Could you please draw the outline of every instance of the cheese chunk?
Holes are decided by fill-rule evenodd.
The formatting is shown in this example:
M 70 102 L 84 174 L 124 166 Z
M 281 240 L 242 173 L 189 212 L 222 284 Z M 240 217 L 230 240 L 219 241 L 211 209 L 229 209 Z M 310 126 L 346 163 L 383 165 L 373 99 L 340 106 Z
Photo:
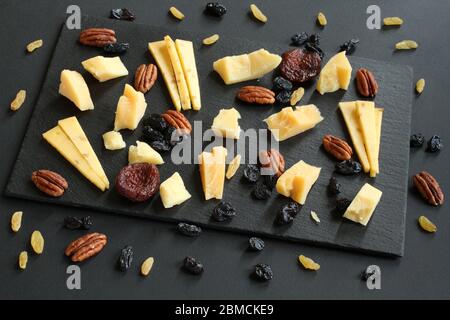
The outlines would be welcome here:
M 323 118 L 319 110 L 315 105 L 311 104 L 311 105 L 300 106 L 296 107 L 295 111 L 290 107 L 283 108 L 280 112 L 272 115 L 268 118 L 264 120 L 266 122 L 274 137 L 278 141 L 283 141 L 294 136 L 313 128 L 324 119 Z
M 199 80 L 194 51 L 193 43 L 191 41 L 187 41 L 178 39 L 175 42 L 176 47 L 181 63 L 189 91 L 190 98 L 192 105 L 193 110 L 197 111 L 201 109 L 201 100 Z
M 204 152 L 198 156 L 201 179 L 205 197 L 205 200 L 216 199 L 222 199 L 223 195 L 224 184 L 225 176 L 225 166 L 227 151 L 224 147 L 214 147 L 211 152 Z
M 313 166 L 308 164 L 303 161 L 300 161 L 284 172 L 279 178 L 277 182 L 276 187 L 277 192 L 287 197 L 291 197 L 295 201 L 303 205 L 312 187 L 317 180 L 321 172 L 321 168 Z
M 230 109 L 221 109 L 218 115 L 214 119 L 212 126 L 212 129 L 217 136 L 226 138 L 235 139 L 239 139 L 241 129 L 239 125 L 238 121 L 241 117 L 239 113 L 234 107 Z
M 334 92 L 340 89 L 347 90 L 351 79 L 352 69 L 351 65 L 348 59 L 347 60 L 346 52 L 342 51 L 337 54 L 330 59 L 326 65 L 322 68 L 317 85 L 317 91 L 322 95 L 330 92 Z
M 89 89 L 84 79 L 81 74 L 76 71 L 63 70 L 61 74 L 60 80 L 59 93 L 64 96 L 70 100 L 82 111 L 90 110 L 94 109 L 94 105 L 90 95 Z
M 97 56 L 90 59 L 86 60 L 82 62 L 82 66 L 98 80 L 101 82 L 103 82 L 120 77 L 127 76 L 129 73 L 127 69 L 124 65 L 119 57 L 109 57 Z
M 128 129 L 132 130 L 136 129 L 138 125 L 145 113 L 147 106 L 145 99 L 144 94 L 136 90 L 132 87 L 126 83 L 123 95 L 120 98 L 118 102 L 116 113 L 114 126 L 114 130 L 117 131 L 124 129 Z
M 353 200 L 343 216 L 343 217 L 366 226 L 370 220 L 380 200 L 383 192 L 367 183 L 360 189 L 360 190 Z
M 376 128 L 375 123 L 375 107 L 374 102 L 364 101 L 357 101 L 356 104 L 359 123 L 362 130 L 364 143 L 370 166 L 370 176 L 374 178 L 379 171 L 378 162 L 378 158 L 376 154 L 377 136 Z
M 215 61 L 213 65 L 214 70 L 218 73 L 227 85 L 236 83 L 260 78 L 278 67 L 282 59 L 279 55 L 273 54 L 264 49 L 260 49 L 251 53 L 234 56 L 228 56 Z
M 129 164 L 140 163 L 146 163 L 158 165 L 163 164 L 164 162 L 160 154 L 151 147 L 151 146 L 144 142 L 137 141 L 135 146 L 130 146 L 129 151 L 128 158 Z
M 175 206 L 175 205 L 179 205 L 191 198 L 191 194 L 187 190 L 181 177 L 177 171 L 168 179 L 161 183 L 160 188 L 160 195 L 164 208 L 171 208 Z
M 181 102 L 175 77 L 174 72 L 169 54 L 164 40 L 160 41 L 152 42 L 148 44 L 149 49 L 158 66 L 159 70 L 163 77 L 172 100 L 173 104 L 177 111 L 181 111 Z
M 105 149 L 110 150 L 118 150 L 122 149 L 126 147 L 126 144 L 122 136 L 119 132 L 113 131 L 111 131 L 106 133 L 102 136 L 103 138 Z

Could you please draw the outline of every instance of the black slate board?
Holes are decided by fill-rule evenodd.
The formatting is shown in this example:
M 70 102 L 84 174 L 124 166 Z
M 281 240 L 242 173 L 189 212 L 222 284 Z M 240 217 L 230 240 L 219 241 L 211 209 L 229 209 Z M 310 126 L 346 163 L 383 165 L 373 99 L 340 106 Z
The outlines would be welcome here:
M 375 101 L 377 106 L 385 108 L 383 123 L 380 159 L 381 173 L 375 180 L 362 175 L 355 177 L 340 177 L 344 190 L 343 194 L 351 199 L 365 182 L 369 182 L 383 191 L 383 197 L 367 228 L 339 218 L 332 213 L 333 200 L 326 195 L 326 186 L 333 173 L 335 162 L 320 148 L 322 136 L 329 133 L 349 138 L 337 105 L 339 101 L 358 100 L 354 85 L 348 90 L 320 96 L 312 86 L 308 88 L 302 103 L 314 103 L 319 107 L 325 120 L 313 130 L 281 143 L 280 148 L 289 167 L 301 159 L 311 164 L 322 167 L 321 175 L 309 195 L 306 203 L 292 225 L 287 227 L 274 226 L 276 211 L 288 200 L 280 196 L 274 196 L 267 201 L 256 201 L 251 198 L 251 187 L 241 182 L 242 165 L 235 178 L 226 182 L 224 199 L 234 204 L 238 212 L 234 220 L 226 225 L 210 221 L 210 214 L 217 201 L 204 201 L 197 165 L 173 165 L 168 154 L 164 156 L 166 164 L 160 167 L 161 180 L 167 179 L 175 170 L 180 172 L 192 197 L 187 203 L 169 210 L 163 209 L 159 196 L 144 204 L 131 204 L 118 196 L 113 187 L 115 175 L 127 162 L 127 149 L 112 152 L 104 149 L 101 135 L 112 129 L 116 105 L 125 83 L 132 83 L 135 69 L 140 64 L 154 61 L 146 48 L 148 42 L 162 39 L 164 35 L 194 41 L 202 91 L 203 109 L 199 112 L 185 112 L 191 121 L 203 120 L 203 130 L 209 128 L 220 108 L 235 106 L 242 115 L 241 128 L 266 128 L 262 120 L 279 110 L 279 106 L 251 106 L 242 104 L 234 100 L 235 91 L 242 85 L 225 86 L 212 68 L 212 62 L 223 56 L 253 51 L 263 47 L 280 54 L 290 48 L 279 44 L 254 42 L 242 39 L 222 37 L 213 47 L 203 47 L 198 36 L 161 27 L 153 27 L 132 23 L 85 17 L 82 27 L 109 27 L 115 29 L 120 42 L 130 42 L 132 48 L 121 58 L 131 74 L 127 77 L 100 84 L 82 68 L 81 61 L 102 53 L 95 48 L 83 47 L 76 42 L 80 31 L 71 31 L 63 27 L 41 92 L 6 190 L 6 195 L 38 201 L 88 208 L 104 211 L 172 222 L 185 221 L 212 228 L 357 250 L 369 253 L 403 256 L 407 189 L 412 87 L 412 71 L 409 67 L 349 56 L 354 71 L 361 67 L 371 69 L 379 80 L 380 89 Z M 102 193 L 81 176 L 75 169 L 41 138 L 42 133 L 56 125 L 58 120 L 73 115 L 77 116 L 97 154 L 112 184 L 111 191 Z M 94 111 L 81 113 L 67 100 L 58 94 L 59 76 L 62 69 L 78 70 L 83 74 L 88 84 L 96 107 Z M 61 199 L 48 198 L 35 189 L 29 179 L 31 172 L 42 168 L 55 170 L 67 178 L 71 187 Z M 148 103 L 147 114 L 162 112 L 172 105 L 161 76 L 156 85 L 146 97 Z M 122 132 L 128 147 L 140 138 L 141 131 L 139 127 L 135 132 Z M 271 87 L 271 74 L 258 81 L 248 82 Z M 316 210 L 322 222 L 318 225 L 312 222 L 309 213 Z

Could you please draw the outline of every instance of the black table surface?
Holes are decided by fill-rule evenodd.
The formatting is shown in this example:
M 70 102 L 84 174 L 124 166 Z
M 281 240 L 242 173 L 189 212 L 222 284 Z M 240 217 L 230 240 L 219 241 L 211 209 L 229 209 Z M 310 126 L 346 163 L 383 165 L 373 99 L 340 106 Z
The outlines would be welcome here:
M 176 233 L 174 225 L 145 220 L 13 199 L 1 196 L 0 211 L 0 299 L 48 298 L 59 299 L 335 299 L 450 298 L 450 276 L 447 269 L 450 264 L 450 220 L 446 204 L 438 208 L 429 207 L 412 189 L 408 201 L 405 252 L 403 259 L 383 258 L 268 239 L 262 253 L 247 252 L 248 236 L 207 230 L 197 239 L 186 238 Z M 145 1 L 78 1 L 83 15 L 108 16 L 110 8 L 127 6 L 137 14 L 137 22 L 171 27 L 204 33 L 205 37 L 212 34 L 286 43 L 292 34 L 301 31 L 322 33 L 324 51 L 335 51 L 340 43 L 355 37 L 362 39 L 355 55 L 409 65 L 414 68 L 415 79 L 426 78 L 427 86 L 422 96 L 414 98 L 412 132 L 422 132 L 427 138 L 437 133 L 447 140 L 450 135 L 448 103 L 448 87 L 450 83 L 450 38 L 446 35 L 450 27 L 450 3 L 445 0 L 421 1 L 300 1 L 296 0 L 256 1 L 270 19 L 265 25 L 254 22 L 247 14 L 250 2 L 223 0 L 229 11 L 221 20 L 207 18 L 202 12 L 206 1 L 159 0 Z M 59 29 L 71 1 L 23 1 L 1 0 L 0 5 L 0 56 L 2 60 L 0 66 L 0 107 L 0 143 L 1 147 L 0 190 L 4 190 L 48 66 Z M 100 255 L 81 265 L 81 290 L 68 290 L 66 268 L 70 264 L 63 254 L 64 247 L 82 232 L 63 230 L 62 221 L 66 215 L 92 215 L 96 229 L 109 235 L 109 243 Z M 410 175 L 422 170 L 430 171 L 438 180 L 445 192 L 449 190 L 450 176 L 447 163 L 450 148 L 444 148 L 438 155 L 428 154 L 423 149 L 410 153 Z M 27 249 L 31 232 L 37 229 L 42 232 L 47 242 L 43 256 L 30 255 L 28 269 L 23 272 L 17 271 L 17 256 L 20 251 Z M 370 30 L 366 27 L 367 7 L 372 4 L 378 5 L 382 16 L 400 16 L 406 21 L 401 28 Z M 381 267 L 381 290 L 369 290 L 359 278 L 361 270 L 373 264 Z M 116 264 L 119 249 L 128 244 L 135 247 L 135 264 L 126 274 L 117 271 Z M 207 269 L 201 277 L 189 276 L 180 270 L 182 259 L 188 255 L 198 257 Z M 255 282 L 249 276 L 255 263 L 269 263 L 274 271 L 274 279 L 266 284 Z M 317 273 L 306 272 L 296 263 L 299 253 L 311 257 L 322 265 Z M 417 217 L 426 215 L 439 226 L 435 235 L 426 234 L 417 227 Z M 19 112 L 9 112 L 9 104 L 19 89 L 27 89 L 27 101 Z M 394 52 L 393 44 L 403 39 L 414 39 L 421 45 L 413 52 Z M 9 231 L 11 212 L 24 211 L 23 227 L 17 235 Z M 140 261 L 149 256 L 155 257 L 155 265 L 149 278 L 138 276 Z M 29 56 L 25 52 L 26 43 L 39 38 L 44 39 L 44 47 Z M 185 13 L 186 19 L 179 23 L 166 13 L 173 4 Z M 315 24 L 315 15 L 322 10 L 328 18 L 328 26 L 321 31 Z

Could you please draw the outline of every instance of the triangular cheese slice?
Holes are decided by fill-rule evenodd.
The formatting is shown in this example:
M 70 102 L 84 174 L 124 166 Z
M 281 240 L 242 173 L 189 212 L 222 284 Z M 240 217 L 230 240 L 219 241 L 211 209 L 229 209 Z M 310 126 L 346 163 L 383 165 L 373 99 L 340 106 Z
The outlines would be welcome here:
M 381 141 L 381 136 L 382 122 L 384 109 L 382 108 L 375 108 L 375 120 L 376 140 L 376 144 L 374 153 L 379 163 L 379 157 Z M 378 166 L 378 171 L 375 173 L 378 174 L 379 172 L 379 168 Z
M 363 133 L 364 144 L 370 165 L 370 176 L 374 178 L 379 170 L 378 158 L 377 153 L 377 136 L 375 124 L 375 106 L 374 102 L 364 101 L 357 101 L 356 104 L 358 117 L 362 133 Z

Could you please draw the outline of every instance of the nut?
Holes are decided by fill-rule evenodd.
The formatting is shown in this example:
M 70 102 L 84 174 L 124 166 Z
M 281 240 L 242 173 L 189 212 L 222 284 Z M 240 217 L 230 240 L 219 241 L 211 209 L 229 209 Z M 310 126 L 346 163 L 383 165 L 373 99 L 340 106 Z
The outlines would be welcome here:
M 346 141 L 340 138 L 330 135 L 326 135 L 323 139 L 323 143 L 324 149 L 338 160 L 341 161 L 350 160 L 353 154 L 352 148 L 350 146 Z
M 285 170 L 285 162 L 284 158 L 281 154 L 280 152 L 275 149 L 271 149 L 269 150 L 261 151 L 259 154 L 259 161 L 261 165 L 261 167 L 270 169 L 274 175 L 278 177 L 282 175 Z
M 192 127 L 189 121 L 181 112 L 174 110 L 169 110 L 162 114 L 163 119 L 171 126 L 177 129 L 178 130 L 183 131 L 183 133 L 190 134 L 192 130 Z
M 155 82 L 156 81 L 158 72 L 157 71 L 157 67 L 153 64 L 148 64 L 150 65 L 141 64 L 137 69 L 135 75 L 135 79 L 134 86 L 136 90 L 141 92 L 145 94 L 146 93 L 151 89 Z
M 356 76 L 356 80 L 357 88 L 360 94 L 361 95 L 365 97 L 370 97 L 374 98 L 377 93 L 379 88 L 376 80 L 372 72 L 364 68 L 362 68 L 357 71 Z
M 242 101 L 249 103 L 262 104 L 271 104 L 275 103 L 275 93 L 269 89 L 259 86 L 243 86 L 237 93 L 237 98 Z
M 428 172 L 422 171 L 414 176 L 413 179 L 414 184 L 424 199 L 430 204 L 436 206 L 444 204 L 444 194 L 435 178 Z
M 48 195 L 52 197 L 59 197 L 63 195 L 66 189 L 68 189 L 68 184 L 66 180 L 62 176 L 57 173 L 47 170 L 39 170 L 32 173 L 31 180 L 39 190 Z
M 65 255 L 71 258 L 71 261 L 76 262 L 80 262 L 84 261 L 93 256 L 99 253 L 104 247 L 107 243 L 107 239 L 106 235 L 99 233 L 91 233 L 85 235 L 81 237 L 69 244 L 65 251 Z
M 116 43 L 117 41 L 114 30 L 103 28 L 91 28 L 83 30 L 80 34 L 79 39 L 80 43 L 87 46 L 99 47 L 103 47 L 106 45 Z

